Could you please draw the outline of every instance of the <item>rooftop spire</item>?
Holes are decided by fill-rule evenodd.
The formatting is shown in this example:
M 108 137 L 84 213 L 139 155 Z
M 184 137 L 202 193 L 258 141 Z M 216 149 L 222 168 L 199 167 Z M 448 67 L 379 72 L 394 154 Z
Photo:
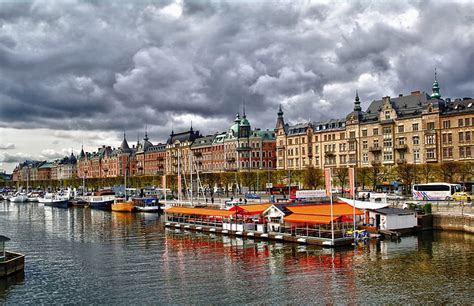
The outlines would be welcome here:
M 147 141 L 149 140 L 147 133 L 147 124 L 145 127 L 145 135 L 144 140 Z
M 441 97 L 440 93 L 440 89 L 439 84 L 437 80 L 437 70 L 435 66 L 434 80 L 432 88 L 432 91 L 431 98 L 440 99 Z
M 283 116 L 283 112 L 281 103 L 280 102 L 278 113 L 277 112 L 278 116 L 278 117 L 282 117 Z
M 354 111 L 361 111 L 360 102 L 359 95 L 358 97 L 358 92 L 356 89 L 356 93 L 354 105 Z
M 245 107 L 245 99 L 243 102 L 243 118 L 246 118 Z

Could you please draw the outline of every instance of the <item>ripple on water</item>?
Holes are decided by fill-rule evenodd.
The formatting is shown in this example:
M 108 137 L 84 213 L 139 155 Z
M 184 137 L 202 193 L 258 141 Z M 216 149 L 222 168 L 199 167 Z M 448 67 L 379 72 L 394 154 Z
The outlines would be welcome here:
M 27 254 L 24 278 L 8 282 L 0 281 L 0 301 L 13 304 L 64 303 L 125 304 L 136 303 L 197 304 L 249 303 L 254 304 L 310 303 L 325 304 L 369 303 L 384 304 L 427 303 L 470 303 L 472 299 L 474 239 L 472 235 L 436 232 L 405 238 L 398 242 L 385 241 L 378 243 L 374 242 L 343 250 L 322 249 L 317 247 L 282 244 L 251 239 L 247 240 L 165 229 L 157 214 L 120 214 L 79 208 L 58 209 L 31 204 L 0 203 L 0 233 L 13 238 L 8 248 Z

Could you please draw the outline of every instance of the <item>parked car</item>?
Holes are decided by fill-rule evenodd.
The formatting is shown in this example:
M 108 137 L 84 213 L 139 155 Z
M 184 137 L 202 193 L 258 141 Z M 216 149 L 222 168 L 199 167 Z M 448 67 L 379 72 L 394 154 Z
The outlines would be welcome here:
M 250 199 L 260 199 L 260 195 L 253 193 L 247 193 L 246 195 L 245 193 L 245 198 Z
M 457 201 L 466 201 L 471 202 L 471 201 L 473 197 L 472 195 L 466 192 L 455 192 L 452 196 L 453 199 Z

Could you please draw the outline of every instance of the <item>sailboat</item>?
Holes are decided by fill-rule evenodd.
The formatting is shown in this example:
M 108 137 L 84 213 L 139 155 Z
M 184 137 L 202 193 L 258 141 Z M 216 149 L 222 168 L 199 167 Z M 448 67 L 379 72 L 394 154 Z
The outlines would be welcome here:
M 29 171 L 27 174 L 27 183 L 26 192 L 19 192 L 13 196 L 9 199 L 11 203 L 12 202 L 21 203 L 29 201 L 28 200 L 28 194 L 27 194 L 29 191 Z
M 127 196 L 126 179 L 127 169 L 125 170 L 124 181 L 124 198 L 117 198 L 111 206 L 112 211 L 121 212 L 133 212 L 135 209 L 136 205 L 133 201 L 129 200 L 127 200 Z

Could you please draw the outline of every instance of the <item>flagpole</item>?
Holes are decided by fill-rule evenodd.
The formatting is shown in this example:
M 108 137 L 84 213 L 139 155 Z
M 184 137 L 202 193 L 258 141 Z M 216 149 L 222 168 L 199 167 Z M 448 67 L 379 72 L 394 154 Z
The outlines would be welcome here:
M 355 234 L 356 226 L 356 221 L 355 202 L 356 201 L 355 197 L 356 192 L 355 187 L 356 185 L 355 180 L 356 182 L 356 177 L 355 168 L 350 168 L 350 170 L 352 174 L 352 185 L 351 187 L 353 195 L 353 231 L 354 241 L 356 236 Z
M 325 179 L 326 193 L 330 198 L 330 204 L 331 224 L 331 236 L 332 246 L 334 246 L 334 223 L 333 204 L 332 190 L 331 177 L 331 168 L 326 168 L 325 171 Z

